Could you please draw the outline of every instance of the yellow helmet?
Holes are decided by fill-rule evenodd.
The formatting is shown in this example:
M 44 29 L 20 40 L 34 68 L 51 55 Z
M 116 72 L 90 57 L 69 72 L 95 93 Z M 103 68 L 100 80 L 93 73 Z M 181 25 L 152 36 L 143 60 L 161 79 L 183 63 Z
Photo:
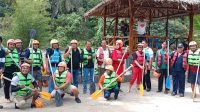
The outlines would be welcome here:
M 196 45 L 198 44 L 194 41 L 191 41 L 189 44 L 189 46 Z
M 24 63 L 20 66 L 23 67 L 29 67 L 30 69 L 30 64 L 26 63 Z
M 107 70 L 114 71 L 114 67 L 112 65 L 108 65 L 104 68 Z
M 70 44 L 78 44 L 77 40 L 73 39 L 75 40 L 71 40 Z
M 58 40 L 54 39 L 53 38 L 50 42 L 51 46 L 53 44 L 58 44 Z
M 66 71 L 67 67 L 67 66 L 65 62 L 60 62 L 58 65 L 58 67 L 64 67 Z
M 39 41 L 37 40 L 33 40 L 33 42 L 31 43 L 35 44 L 39 44 Z
M 14 39 L 10 39 L 7 41 L 7 45 L 11 43 L 15 43 L 15 40 Z
M 22 40 L 21 39 L 17 39 L 16 38 L 15 43 L 22 43 Z

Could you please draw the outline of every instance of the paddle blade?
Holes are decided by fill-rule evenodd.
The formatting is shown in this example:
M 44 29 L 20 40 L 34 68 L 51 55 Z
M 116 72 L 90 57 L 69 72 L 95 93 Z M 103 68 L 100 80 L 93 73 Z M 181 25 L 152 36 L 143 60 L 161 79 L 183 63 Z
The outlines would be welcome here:
M 95 100 L 96 100 L 100 97 L 101 97 L 103 92 L 101 91 L 103 90 L 98 90 L 94 92 L 91 96 L 92 99 Z
M 169 89 L 170 89 L 170 76 L 168 75 L 166 79 L 166 88 Z
M 62 106 L 63 105 L 63 101 L 60 94 L 58 94 L 60 93 L 56 91 L 55 98 L 55 102 L 57 107 Z
M 52 97 L 50 93 L 46 92 L 40 92 L 40 94 L 41 98 L 42 98 L 46 100 L 51 101 Z
M 96 90 L 95 82 L 93 82 L 90 86 L 90 94 L 93 94 Z
M 140 84 L 140 85 L 139 89 L 140 87 L 139 94 L 141 96 L 143 96 L 144 91 L 143 84 Z

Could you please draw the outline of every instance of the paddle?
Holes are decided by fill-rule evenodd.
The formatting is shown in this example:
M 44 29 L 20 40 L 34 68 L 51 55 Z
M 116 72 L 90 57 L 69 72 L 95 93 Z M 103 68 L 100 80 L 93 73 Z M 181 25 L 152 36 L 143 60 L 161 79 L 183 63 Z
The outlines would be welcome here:
M 143 65 L 142 76 L 142 80 L 139 87 L 140 88 L 139 93 L 140 96 L 143 96 L 144 91 L 143 80 L 143 76 L 145 69 L 145 52 L 143 52 L 144 54 Z
M 61 96 L 58 92 L 57 90 L 56 93 L 54 97 L 55 97 L 55 102 L 57 107 L 64 105 L 63 104 L 63 102 Z M 52 67 L 50 61 L 49 55 L 47 55 L 48 60 L 51 73 L 53 75 Z M 53 76 L 52 77 L 54 85 L 55 87 L 56 85 L 55 80 Z
M 94 61 L 94 68 L 93 68 L 94 70 L 93 70 L 93 81 L 92 84 L 90 85 L 90 94 L 93 94 L 96 91 L 95 80 L 94 79 L 95 77 L 94 75 L 95 75 L 95 64 L 96 64 L 96 61 Z M 95 56 L 94 58 L 96 60 L 96 55 Z M 96 53 L 95 53 L 96 54 Z
M 46 100 L 51 101 L 51 94 L 47 92 L 39 92 L 41 98 L 42 98 Z M 18 83 L 16 84 L 21 85 L 19 83 L 15 82 L 10 79 L 6 77 L 2 74 L 0 74 L 1 75 L 1 79 L 4 79 L 14 83 Z M 29 87 L 26 86 L 24 87 L 33 91 L 33 89 Z
M 167 73 L 166 84 L 166 88 L 169 89 L 170 89 L 171 86 L 170 81 L 169 68 L 170 64 L 169 66 L 169 38 L 167 41 L 167 50 L 168 48 L 167 55 Z
M 98 98 L 102 96 L 102 94 L 103 90 L 98 90 L 94 92 L 91 96 L 93 100 L 97 100 Z M 126 73 L 129 69 L 133 67 L 132 63 L 131 66 L 127 68 L 124 72 L 119 75 L 118 76 L 115 80 L 111 81 L 105 88 L 108 88 L 113 82 L 117 80 L 117 78 L 121 77 L 124 73 Z
M 117 73 L 123 60 L 127 50 L 129 46 L 128 45 L 125 49 L 124 53 L 123 54 L 122 59 L 121 59 L 117 69 L 116 72 Z
M 196 92 L 196 86 L 198 79 L 199 75 L 200 63 L 200 62 L 199 62 L 197 70 L 195 82 L 193 96 L 193 102 L 195 102 Z M 200 56 L 200 51 L 199 54 Z M 200 60 L 200 59 L 199 58 L 199 60 Z

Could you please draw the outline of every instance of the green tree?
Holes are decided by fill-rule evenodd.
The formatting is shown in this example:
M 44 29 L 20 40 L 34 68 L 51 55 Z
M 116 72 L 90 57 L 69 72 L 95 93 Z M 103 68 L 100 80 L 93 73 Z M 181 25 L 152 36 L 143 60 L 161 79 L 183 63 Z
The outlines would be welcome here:
M 47 39 L 49 31 L 49 24 L 50 18 L 49 18 L 47 13 L 46 10 L 47 1 L 45 0 L 16 0 L 15 11 L 14 15 L 12 16 L 13 20 L 12 25 L 12 35 L 14 38 L 18 38 L 22 39 L 25 45 L 24 44 L 25 48 L 28 44 L 30 39 L 29 38 L 30 31 L 31 29 L 35 29 L 37 32 L 35 39 L 38 39 L 44 46 L 44 40 Z

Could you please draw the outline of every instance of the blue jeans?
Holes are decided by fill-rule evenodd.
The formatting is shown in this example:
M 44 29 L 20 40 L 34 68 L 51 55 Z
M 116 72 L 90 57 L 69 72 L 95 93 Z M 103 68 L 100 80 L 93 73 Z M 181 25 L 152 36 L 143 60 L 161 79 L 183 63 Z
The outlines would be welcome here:
M 52 77 L 49 77 L 48 84 L 48 90 L 50 94 L 54 89 L 54 83 Z M 56 71 L 56 67 L 52 67 L 52 72 L 54 73 Z
M 86 92 L 87 92 L 87 88 L 88 74 L 90 77 L 89 78 L 90 82 L 90 86 L 93 82 L 94 68 L 83 68 L 83 73 L 84 71 L 83 76 L 83 91 Z
M 173 80 L 173 92 L 176 93 L 177 93 L 178 88 L 179 89 L 179 93 L 180 93 L 184 94 L 185 90 L 185 71 L 174 71 L 172 72 Z
M 118 98 L 119 90 L 119 89 L 117 85 L 116 87 L 110 90 L 105 90 L 104 93 L 104 98 L 108 100 L 110 97 L 111 93 L 114 93 L 114 98 L 117 99 Z
M 74 70 L 73 68 L 73 74 L 70 69 L 69 71 L 72 73 L 73 77 L 73 82 L 72 82 L 74 86 L 76 86 L 78 89 L 79 79 L 79 71 L 81 70 L 78 69 Z

